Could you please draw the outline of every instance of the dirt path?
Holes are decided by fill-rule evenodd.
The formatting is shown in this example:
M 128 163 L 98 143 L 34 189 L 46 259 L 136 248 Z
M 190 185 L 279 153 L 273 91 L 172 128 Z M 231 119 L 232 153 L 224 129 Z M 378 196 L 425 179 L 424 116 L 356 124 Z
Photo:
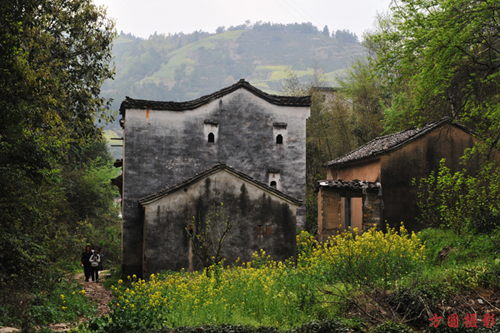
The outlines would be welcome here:
M 111 300 L 112 296 L 112 291 L 105 289 L 101 282 L 104 280 L 109 271 L 102 271 L 100 274 L 100 282 L 96 283 L 84 281 L 83 272 L 73 277 L 79 281 L 82 285 L 82 289 L 86 291 L 86 295 L 89 299 L 97 304 L 98 308 L 97 316 L 102 316 L 100 315 L 107 314 L 110 310 L 108 304 Z

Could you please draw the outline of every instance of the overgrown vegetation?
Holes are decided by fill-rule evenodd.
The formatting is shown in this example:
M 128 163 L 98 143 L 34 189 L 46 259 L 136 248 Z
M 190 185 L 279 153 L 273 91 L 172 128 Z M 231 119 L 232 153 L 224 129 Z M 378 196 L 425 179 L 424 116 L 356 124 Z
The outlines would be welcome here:
M 102 138 L 102 131 L 95 124 L 112 120 L 108 101 L 100 96 L 100 87 L 104 80 L 112 77 L 114 69 L 109 66 L 111 45 L 114 36 L 113 23 L 106 18 L 105 11 L 94 6 L 91 1 L 28 1 L 1 2 L 0 36 L 2 48 L 0 55 L 0 107 L 2 118 L 0 126 L 0 317 L 3 325 L 22 325 L 23 329 L 56 320 L 69 320 L 89 311 L 89 305 L 80 299 L 82 306 L 63 309 L 62 301 L 52 296 L 62 294 L 63 289 L 75 290 L 73 285 L 68 282 L 59 268 L 72 270 L 79 267 L 81 253 L 86 243 L 106 246 L 109 262 L 119 261 L 120 221 L 112 200 L 117 194 L 111 187 L 109 180 L 116 173 Z M 74 297 L 65 293 L 66 300 Z
M 496 156 L 498 151 L 491 151 L 491 147 L 482 144 L 469 151 L 464 157 L 462 170 L 452 173 L 446 165 L 446 161 L 442 160 L 437 174 L 432 173 L 426 178 L 419 181 L 420 193 L 418 204 L 422 211 L 421 220 L 431 226 L 439 228 L 452 228 L 459 234 L 466 229 L 471 232 L 488 234 L 500 226 L 500 166 Z M 466 167 L 471 167 L 473 171 L 468 171 Z
M 38 289 L 33 288 L 32 293 L 24 293 L 14 292 L 10 294 L 11 299 L 0 304 L 0 326 L 11 326 L 15 325 L 24 331 L 31 330 L 36 326 L 43 326 L 51 323 L 64 322 L 71 322 L 78 318 L 88 316 L 90 317 L 96 314 L 96 306 L 90 302 L 80 284 L 71 277 L 69 277 L 62 271 L 53 267 L 49 269 L 50 275 L 50 280 L 38 284 Z
M 448 329 L 446 318 L 457 313 L 463 328 L 464 318 L 471 313 L 477 313 L 478 319 L 495 310 L 496 294 L 500 288 L 500 257 L 494 245 L 500 240 L 500 228 L 488 235 L 458 234 L 450 229 L 427 229 L 419 234 L 408 234 L 403 228 L 398 232 L 389 228 L 387 233 L 372 230 L 359 236 L 354 232 L 346 232 L 331 238 L 321 245 L 310 234 L 303 232 L 297 236 L 299 254 L 297 261 L 275 262 L 263 251 L 254 254 L 252 262 L 236 263 L 232 267 L 214 266 L 209 268 L 212 274 L 208 276 L 202 272 L 167 272 L 151 275 L 148 282 L 132 276 L 126 281 L 119 280 L 112 288 L 115 298 L 110 304 L 113 310 L 107 317 L 94 318 L 85 329 L 103 332 L 128 331 L 163 331 L 188 332 L 200 327 L 207 331 L 222 332 L 231 328 L 238 332 L 348 332 L 352 330 L 365 332 L 408 332 L 428 330 L 431 318 L 436 314 L 444 318 L 440 324 L 441 329 Z M 498 332 L 498 327 L 494 325 L 490 332 Z M 478 321 L 478 330 L 484 328 Z M 482 301 L 472 303 L 470 299 Z
M 298 238 L 301 253 L 296 261 L 276 262 L 263 251 L 254 254 L 252 262 L 236 264 L 231 267 L 216 266 L 208 268 L 212 273 L 208 276 L 203 273 L 168 272 L 150 276 L 149 282 L 131 277 L 129 281 L 119 281 L 117 286 L 112 287 L 115 297 L 111 304 L 113 311 L 108 318 L 96 319 L 90 324 L 91 328 L 112 331 L 120 327 L 130 331 L 156 328 L 213 324 L 239 324 L 255 326 L 273 326 L 282 329 L 296 327 L 314 320 L 320 320 L 344 314 L 356 305 L 361 306 L 356 297 L 361 293 L 366 294 L 365 286 L 376 286 L 387 293 L 394 289 L 399 290 L 394 281 L 406 285 L 403 278 L 416 273 L 424 261 L 423 246 L 416 235 L 410 236 L 403 229 L 400 235 L 393 231 L 386 234 L 374 230 L 361 236 L 346 233 L 333 238 L 322 246 L 304 232 Z

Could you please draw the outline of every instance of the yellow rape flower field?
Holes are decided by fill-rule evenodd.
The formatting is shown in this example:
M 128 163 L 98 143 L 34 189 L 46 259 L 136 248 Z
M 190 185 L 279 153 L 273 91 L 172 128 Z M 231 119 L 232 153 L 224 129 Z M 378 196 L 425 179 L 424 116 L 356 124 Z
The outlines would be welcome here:
M 297 259 L 284 262 L 273 261 L 264 251 L 254 254 L 251 262 L 239 263 L 226 267 L 218 266 L 209 268 L 209 272 L 168 272 L 151 275 L 147 281 L 133 277 L 112 287 L 114 299 L 111 303 L 112 313 L 107 319 L 107 325 L 127 326 L 131 329 L 142 329 L 227 323 L 257 326 L 262 325 L 289 328 L 318 319 L 330 318 L 340 314 L 337 295 L 329 291 L 334 287 L 345 291 L 364 280 L 385 284 L 389 281 L 404 283 L 404 278 L 417 270 L 425 259 L 425 247 L 415 234 L 409 235 L 402 226 L 398 234 L 393 228 L 385 232 L 371 230 L 358 236 L 357 230 L 340 234 L 321 244 L 317 243 L 306 231 L 297 236 L 298 252 Z

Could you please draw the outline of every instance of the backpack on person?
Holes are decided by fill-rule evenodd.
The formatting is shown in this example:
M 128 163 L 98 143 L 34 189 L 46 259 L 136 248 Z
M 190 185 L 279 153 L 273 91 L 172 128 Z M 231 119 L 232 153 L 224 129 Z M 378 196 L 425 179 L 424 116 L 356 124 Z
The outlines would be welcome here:
M 98 254 L 94 254 L 96 255 L 92 255 L 90 259 L 91 265 L 93 267 L 98 267 L 99 265 L 100 259 Z

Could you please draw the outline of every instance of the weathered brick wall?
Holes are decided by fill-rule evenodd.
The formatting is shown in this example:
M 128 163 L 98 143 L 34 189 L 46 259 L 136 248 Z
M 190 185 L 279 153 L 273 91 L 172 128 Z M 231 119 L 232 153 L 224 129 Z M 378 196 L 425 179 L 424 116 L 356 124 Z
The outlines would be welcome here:
M 374 227 L 378 228 L 382 228 L 381 221 L 382 197 L 375 193 L 368 193 L 363 199 L 363 231 L 366 231 Z
M 330 188 L 324 187 L 320 187 L 318 194 L 318 237 L 319 241 L 325 241 L 329 236 L 334 235 L 341 231 L 342 226 L 341 217 L 341 195 Z

